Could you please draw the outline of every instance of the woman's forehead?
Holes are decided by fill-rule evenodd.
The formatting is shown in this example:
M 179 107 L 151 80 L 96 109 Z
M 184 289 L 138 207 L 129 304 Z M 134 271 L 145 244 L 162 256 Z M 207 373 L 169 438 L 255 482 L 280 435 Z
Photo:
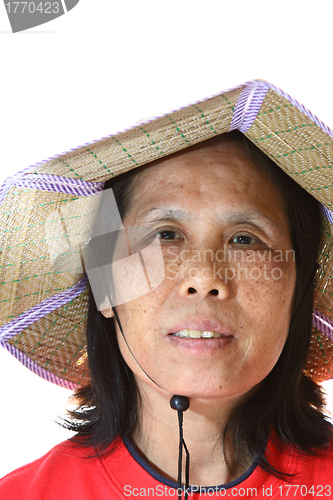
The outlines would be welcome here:
M 138 177 L 135 186 L 131 206 L 127 214 L 134 224 L 144 224 L 152 220 L 181 220 L 188 222 L 208 217 L 217 220 L 230 220 L 237 215 L 255 212 L 265 218 L 271 219 L 285 232 L 288 226 L 283 201 L 279 191 L 270 177 L 246 152 L 245 148 L 231 140 L 215 141 L 192 149 L 157 162 L 145 169 Z M 171 219 L 168 212 L 172 213 Z
M 209 189 L 211 185 L 217 182 L 233 184 L 233 188 L 240 191 L 253 183 L 272 184 L 269 177 L 260 164 L 254 161 L 246 149 L 244 143 L 237 139 L 230 137 L 228 133 L 218 138 L 204 142 L 200 144 L 164 158 L 144 167 L 137 175 L 135 185 L 134 196 L 142 198 L 154 190 L 164 191 L 169 188 L 173 195 L 175 190 L 181 194 L 191 187 L 202 190 Z
M 161 167 L 165 165 L 190 164 L 194 161 L 195 158 L 206 159 L 214 159 L 232 156 L 235 158 L 246 158 L 250 161 L 253 161 L 247 149 L 244 136 L 232 133 L 223 134 L 185 149 L 173 154 L 155 161 L 142 168 L 142 175 L 146 172 L 151 171 L 156 167 Z

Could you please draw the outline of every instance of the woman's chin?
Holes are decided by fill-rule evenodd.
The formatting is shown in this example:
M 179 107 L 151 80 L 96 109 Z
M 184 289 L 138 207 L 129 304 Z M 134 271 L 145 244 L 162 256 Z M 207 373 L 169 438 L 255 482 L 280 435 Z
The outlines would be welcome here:
M 246 386 L 241 386 L 234 387 L 225 384 L 220 380 L 213 381 L 209 384 L 201 382 L 202 380 L 198 383 L 194 382 L 189 384 L 188 380 L 182 381 L 174 381 L 170 380 L 165 382 L 162 391 L 164 397 L 168 398 L 174 395 L 178 395 L 185 396 L 192 400 L 196 399 L 196 400 L 204 402 L 214 401 L 216 403 L 219 399 L 223 404 L 223 401 L 228 401 L 239 398 L 250 390 L 250 387 Z M 160 392 L 159 388 L 155 386 L 154 389 L 156 389 Z

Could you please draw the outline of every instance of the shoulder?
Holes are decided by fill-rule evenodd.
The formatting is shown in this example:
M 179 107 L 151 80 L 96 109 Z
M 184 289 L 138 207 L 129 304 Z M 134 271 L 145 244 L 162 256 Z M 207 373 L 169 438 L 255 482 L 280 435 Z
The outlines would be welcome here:
M 313 453 L 305 453 L 298 449 L 288 448 L 282 444 L 276 441 L 268 447 L 266 456 L 272 464 L 277 469 L 294 475 L 294 479 L 289 482 L 301 481 L 305 484 L 328 484 L 333 486 L 332 482 L 333 474 L 333 437 L 326 449 L 313 450 Z
M 58 485 L 60 487 L 71 476 L 76 468 L 80 455 L 84 455 L 83 450 L 79 451 L 79 447 L 75 445 L 72 441 L 68 440 L 56 446 L 43 456 L 37 460 L 22 467 L 12 472 L 0 480 L 0 497 L 6 499 L 30 498 L 30 490 L 36 494 L 45 492 L 46 483 L 60 481 Z M 82 470 L 80 465 L 79 470 Z
M 314 484 L 321 484 L 323 485 L 328 484 L 332 485 L 333 477 L 333 440 L 332 438 L 330 445 L 326 450 L 322 450 L 318 451 L 315 455 L 311 456 L 301 456 L 299 459 L 299 466 L 306 476 L 309 476 L 310 479 L 314 481 Z
M 57 445 L 41 458 L 12 472 L 0 480 L 0 500 L 50 500 L 61 498 L 62 500 L 69 499 L 93 499 L 106 492 L 110 492 L 112 485 L 108 484 L 108 479 L 103 472 L 103 468 L 95 450 L 78 444 L 68 440 Z M 96 488 L 96 482 L 98 486 L 98 492 Z

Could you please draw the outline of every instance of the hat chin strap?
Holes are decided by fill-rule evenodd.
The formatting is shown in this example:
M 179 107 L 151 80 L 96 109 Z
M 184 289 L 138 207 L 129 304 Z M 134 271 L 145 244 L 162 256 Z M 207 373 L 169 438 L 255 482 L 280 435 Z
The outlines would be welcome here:
M 186 462 L 185 471 L 186 475 L 185 484 L 185 500 L 188 498 L 189 480 L 189 476 L 190 456 L 183 437 L 183 412 L 189 408 L 190 402 L 188 397 L 184 396 L 179 396 L 173 395 L 170 400 L 170 406 L 177 411 L 178 415 L 179 429 L 179 446 L 178 469 L 178 499 L 181 500 L 182 496 L 182 485 L 181 481 L 182 471 L 182 451 L 184 446 L 186 456 Z M 95 255 L 93 250 L 90 246 L 92 260 L 94 263 L 105 292 L 111 306 L 113 313 L 126 345 L 133 358 L 144 374 L 157 386 L 162 389 L 163 389 L 160 385 L 156 383 L 142 367 L 136 358 L 128 343 L 123 331 L 118 314 L 116 310 L 107 287 L 103 276 L 96 261 Z M 90 240 L 88 242 L 89 245 Z
M 188 496 L 189 484 L 189 476 L 190 456 L 185 441 L 183 437 L 183 412 L 189 408 L 190 402 L 188 397 L 184 396 L 174 395 L 170 400 L 170 405 L 172 409 L 177 410 L 178 415 L 179 431 L 179 444 L 178 467 L 178 499 L 180 500 L 182 496 L 182 488 L 181 484 L 182 470 L 182 452 L 184 447 L 186 455 L 185 476 L 185 500 L 187 500 Z
M 178 500 L 181 500 L 182 496 L 182 484 L 181 480 L 182 476 L 182 465 L 183 447 L 186 453 L 185 476 L 185 489 L 184 496 L 185 500 L 188 498 L 189 482 L 190 455 L 183 437 L 183 412 L 187 410 L 190 405 L 190 401 L 188 397 L 179 395 L 173 395 L 170 400 L 170 404 L 171 408 L 177 411 L 179 427 L 179 444 L 178 467 L 178 476 L 177 480 L 178 484 Z M 126 345 L 133 358 L 144 374 L 157 386 L 162 389 L 164 389 L 152 379 L 149 375 L 141 366 L 134 355 L 128 343 L 123 331 L 118 314 L 114 306 L 112 306 L 112 310 Z M 292 319 L 291 324 L 293 323 L 294 319 L 298 314 L 302 303 L 309 290 L 317 271 L 321 266 L 317 263 L 316 263 L 311 273 L 310 277 L 303 293 L 303 295 L 297 307 Z M 111 305 L 112 303 L 111 298 L 108 293 L 107 294 Z
M 311 273 L 301 298 L 295 309 L 295 311 L 292 317 L 289 328 L 290 329 L 294 322 L 300 310 L 302 304 L 309 291 L 315 277 L 316 273 L 320 268 L 321 270 L 321 266 L 317 261 Z
M 185 500 L 188 498 L 189 482 L 190 455 L 183 436 L 183 412 L 187 410 L 190 405 L 190 401 L 188 397 L 179 395 L 173 395 L 170 400 L 170 404 L 171 408 L 177 411 L 179 428 L 179 444 L 178 467 L 178 476 L 177 480 L 178 484 L 178 500 L 181 500 L 182 496 L 182 465 L 183 447 L 186 455 L 185 474 L 185 494 L 184 496 Z M 114 305 L 112 309 L 114 316 L 126 345 L 133 358 L 144 374 L 157 386 L 162 389 L 163 389 L 160 385 L 156 383 L 142 367 L 134 355 L 128 343 L 123 331 L 118 314 Z M 111 304 L 112 304 L 111 298 L 108 297 Z

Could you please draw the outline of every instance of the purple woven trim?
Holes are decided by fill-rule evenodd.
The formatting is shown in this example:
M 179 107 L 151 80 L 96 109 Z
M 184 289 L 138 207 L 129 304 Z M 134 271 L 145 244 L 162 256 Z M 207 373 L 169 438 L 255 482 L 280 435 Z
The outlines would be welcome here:
M 69 289 L 45 300 L 26 311 L 10 322 L 0 328 L 0 342 L 6 341 L 20 332 L 49 313 L 57 309 L 63 305 L 77 297 L 85 288 L 88 282 L 86 274 L 78 283 Z
M 256 81 L 250 83 L 242 92 L 239 97 L 236 104 L 232 119 L 232 122 L 229 131 L 237 129 L 243 133 L 247 132 L 253 123 L 258 113 L 264 99 L 269 88 L 268 84 L 266 82 Z
M 0 344 L 5 348 L 19 361 L 27 368 L 40 377 L 49 382 L 51 382 L 59 386 L 72 390 L 76 389 L 78 386 L 72 382 L 69 381 L 56 376 L 48 371 L 42 368 L 30 359 L 18 349 L 14 347 L 6 342 L 0 342 Z
M 328 135 L 333 139 L 333 131 L 326 125 L 315 115 L 308 110 L 305 106 L 300 103 L 295 99 L 288 94 L 272 84 L 268 83 L 269 88 L 273 90 L 280 95 L 288 100 L 298 109 L 303 113 L 319 127 Z
M 89 196 L 97 193 L 103 190 L 104 182 L 89 182 L 77 179 L 73 179 L 49 175 L 42 175 L 28 174 L 19 178 L 15 178 L 13 184 L 20 187 L 43 190 L 83 196 Z
M 329 338 L 333 341 L 333 322 L 328 318 L 317 310 L 315 309 L 313 310 L 312 321 L 312 325 L 323 333 Z
M 323 214 L 328 221 L 332 224 L 333 224 L 333 212 L 328 209 L 325 205 L 321 204 L 320 203 L 320 207 Z
M 26 168 L 18 172 L 13 176 L 6 178 L 1 187 L 0 188 L 0 206 L 3 201 L 4 198 L 9 190 L 14 183 L 15 185 L 16 180 L 22 176 L 27 172 L 31 170 L 31 166 Z
M 20 180 L 20 184 L 18 184 L 17 179 L 21 177 L 23 173 L 34 170 L 44 164 L 50 161 L 61 157 L 74 151 L 80 150 L 82 148 L 87 147 L 120 134 L 131 130 L 160 118 L 194 105 L 199 104 L 205 101 L 245 86 L 247 82 L 206 98 L 195 101 L 188 105 L 183 106 L 176 109 L 139 122 L 134 125 L 117 132 L 93 141 L 88 142 L 74 148 L 65 151 L 61 153 L 34 164 L 17 173 L 12 177 L 8 177 L 0 189 L 0 205 L 8 191 L 13 184 L 23 187 L 27 187 L 63 192 L 71 194 L 81 194 L 83 191 L 83 196 L 95 193 L 103 189 L 104 183 L 91 183 L 76 179 L 69 180 L 61 177 L 57 177 L 58 181 L 54 181 L 56 176 L 40 175 L 35 175 L 35 178 L 39 178 L 41 182 L 40 185 L 41 187 L 37 186 L 37 181 L 31 186 L 27 180 Z M 88 190 L 88 185 L 91 184 L 97 186 L 95 191 L 91 193 L 85 194 L 85 186 Z M 81 192 L 74 192 L 70 190 L 75 189 L 74 184 L 70 184 L 67 181 L 72 181 L 77 184 L 77 191 L 78 191 L 82 188 Z M 26 175 L 23 177 L 31 179 L 35 174 Z M 45 179 L 49 177 L 52 178 L 52 183 Z M 62 184 L 64 179 L 66 179 L 66 185 Z M 55 185 L 55 189 L 51 186 Z
M 74 148 L 65 151 L 61 153 L 54 156 L 48 158 L 29 167 L 29 169 L 34 169 L 52 160 L 56 159 L 79 149 L 90 146 L 104 140 L 109 139 L 134 129 L 145 124 L 147 124 L 157 119 L 164 117 L 181 110 L 199 104 L 208 100 L 219 96 L 238 89 L 243 87 L 251 83 L 257 82 L 259 80 L 255 80 L 252 82 L 248 82 L 228 89 L 203 99 L 198 100 L 170 111 L 141 121 L 133 125 L 122 130 L 92 141 L 83 144 Z
M 122 130 L 95 140 L 91 141 L 48 158 L 40 162 L 34 164 L 28 167 L 14 176 L 7 179 L 0 190 L 0 205 L 2 202 L 3 198 L 12 184 L 14 179 L 21 176 L 21 173 L 34 170 L 38 167 L 50 161 L 61 157 L 74 151 L 80 150 L 82 148 L 90 146 L 104 140 L 112 138 L 125 132 L 127 132 L 145 124 L 149 123 L 155 120 L 189 107 L 206 101 L 227 93 L 252 84 L 255 85 L 260 83 L 264 86 L 264 82 L 257 80 L 246 82 L 244 84 L 238 85 L 208 97 L 204 99 L 200 99 L 189 104 L 156 116 L 139 122 L 132 126 L 126 128 Z M 98 185 L 102 183 L 94 183 Z M 74 181 L 79 181 L 75 179 Z

